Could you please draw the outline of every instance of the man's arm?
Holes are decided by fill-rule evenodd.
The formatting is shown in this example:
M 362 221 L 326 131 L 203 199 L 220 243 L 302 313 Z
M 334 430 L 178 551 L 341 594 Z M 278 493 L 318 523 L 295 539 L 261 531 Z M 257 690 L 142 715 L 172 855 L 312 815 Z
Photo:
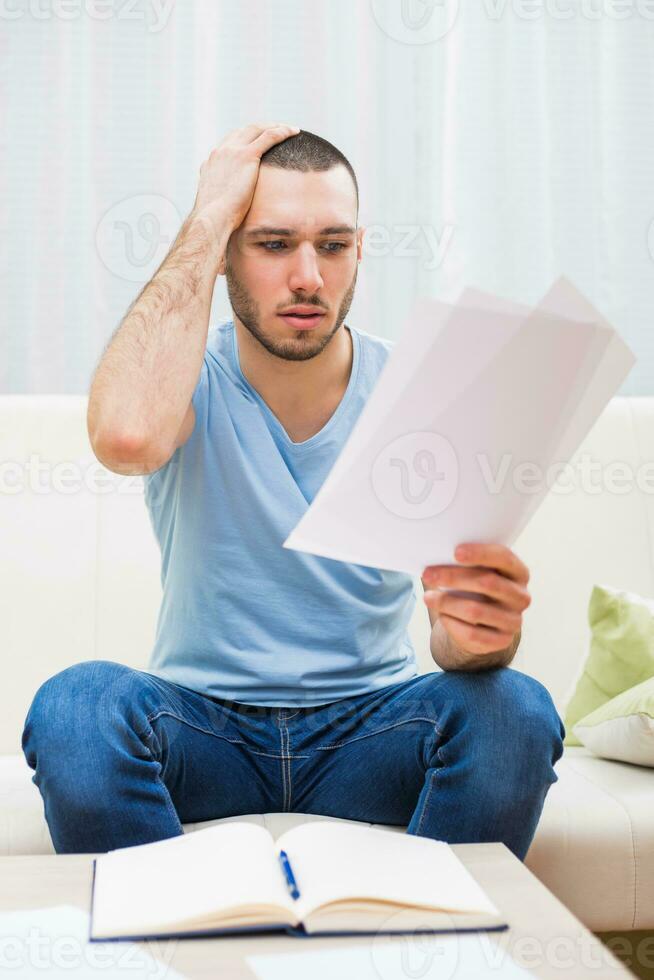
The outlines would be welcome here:
M 135 300 L 103 354 L 91 384 L 87 414 L 88 434 L 95 454 L 107 467 L 124 474 L 138 474 L 159 469 L 192 429 L 193 410 L 191 399 L 200 375 L 207 338 L 212 296 L 217 274 L 223 273 L 228 240 L 233 230 L 239 227 L 250 207 L 258 178 L 261 157 L 270 147 L 298 131 L 296 127 L 254 123 L 231 132 L 201 166 L 199 185 L 194 206 L 160 268 Z
M 132 304 L 104 352 L 91 383 L 87 413 L 87 428 L 94 452 L 108 467 L 124 474 L 141 473 L 159 468 L 173 452 L 175 439 L 184 421 L 200 372 L 206 344 L 212 296 L 219 263 L 231 230 L 226 221 L 218 236 L 210 235 L 192 213 L 184 223 L 163 263 Z

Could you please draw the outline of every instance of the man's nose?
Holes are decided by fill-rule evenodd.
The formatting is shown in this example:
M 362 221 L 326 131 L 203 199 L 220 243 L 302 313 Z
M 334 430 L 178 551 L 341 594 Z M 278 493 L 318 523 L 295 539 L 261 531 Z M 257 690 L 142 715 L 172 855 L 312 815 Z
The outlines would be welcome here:
M 318 259 L 314 247 L 311 243 L 305 242 L 298 247 L 295 254 L 289 284 L 291 290 L 314 292 L 324 284 L 319 270 Z

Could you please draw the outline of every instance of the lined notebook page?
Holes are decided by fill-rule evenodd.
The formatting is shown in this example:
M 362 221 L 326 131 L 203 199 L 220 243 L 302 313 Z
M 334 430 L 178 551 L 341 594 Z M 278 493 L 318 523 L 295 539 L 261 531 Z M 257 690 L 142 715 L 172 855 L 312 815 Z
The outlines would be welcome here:
M 327 902 L 355 897 L 366 897 L 391 901 L 401 905 L 421 905 L 455 911 L 487 912 L 499 916 L 498 910 L 446 842 L 365 827 L 345 826 L 328 822 L 301 824 L 277 838 L 277 847 L 287 852 L 296 878 L 301 897 L 298 903 L 302 912 L 308 912 Z
M 93 935 L 121 934 L 134 935 L 151 930 L 162 931 L 199 916 L 205 917 L 236 904 L 265 904 L 293 908 L 272 836 L 263 828 L 247 822 L 215 826 L 173 838 L 112 851 L 97 858 L 93 909 Z

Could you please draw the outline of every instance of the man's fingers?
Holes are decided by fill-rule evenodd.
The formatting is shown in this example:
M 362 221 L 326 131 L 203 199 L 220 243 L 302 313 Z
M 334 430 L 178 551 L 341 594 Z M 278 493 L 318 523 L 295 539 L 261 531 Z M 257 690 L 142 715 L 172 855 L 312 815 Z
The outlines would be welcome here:
M 261 122 L 255 122 L 235 129 L 228 134 L 226 138 L 245 143 L 249 142 L 257 136 L 269 125 Z
M 426 587 L 439 587 L 457 589 L 483 594 L 506 604 L 511 608 L 522 611 L 530 605 L 531 598 L 525 587 L 491 569 L 453 565 L 454 566 L 433 566 L 423 572 L 423 582 Z
M 461 597 L 447 592 L 427 592 L 424 597 L 427 605 L 436 610 L 439 616 L 446 614 L 469 624 L 489 626 L 503 632 L 510 633 L 512 637 L 521 627 L 521 617 L 520 613 L 501 606 L 494 602 L 478 598 Z
M 276 122 L 270 123 L 255 123 L 247 125 L 228 134 L 227 138 L 230 142 L 242 145 L 247 145 L 254 142 L 264 134 L 274 131 L 279 132 L 285 129 L 290 133 L 298 131 L 298 127 L 291 124 Z
M 529 580 L 529 571 L 527 567 L 512 550 L 503 545 L 494 543 L 466 543 L 457 547 L 455 554 L 455 559 L 464 565 L 480 565 L 493 568 L 516 581 L 526 585 Z
M 248 146 L 252 148 L 261 156 L 269 147 L 299 132 L 298 128 L 284 124 L 264 129 Z
M 443 626 L 459 648 L 471 654 L 483 654 L 505 649 L 513 640 L 514 636 L 486 626 L 473 626 L 447 614 L 442 615 Z

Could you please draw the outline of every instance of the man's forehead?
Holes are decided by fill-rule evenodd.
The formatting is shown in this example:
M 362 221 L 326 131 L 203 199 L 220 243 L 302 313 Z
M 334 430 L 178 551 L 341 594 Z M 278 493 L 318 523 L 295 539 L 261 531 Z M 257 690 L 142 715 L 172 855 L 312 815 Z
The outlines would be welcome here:
M 265 166 L 261 167 L 251 206 L 242 227 L 246 236 L 258 229 L 267 228 L 275 231 L 282 229 L 300 234 L 351 234 L 356 232 L 356 195 L 350 176 L 343 166 L 338 166 L 325 171 L 297 171 Z

